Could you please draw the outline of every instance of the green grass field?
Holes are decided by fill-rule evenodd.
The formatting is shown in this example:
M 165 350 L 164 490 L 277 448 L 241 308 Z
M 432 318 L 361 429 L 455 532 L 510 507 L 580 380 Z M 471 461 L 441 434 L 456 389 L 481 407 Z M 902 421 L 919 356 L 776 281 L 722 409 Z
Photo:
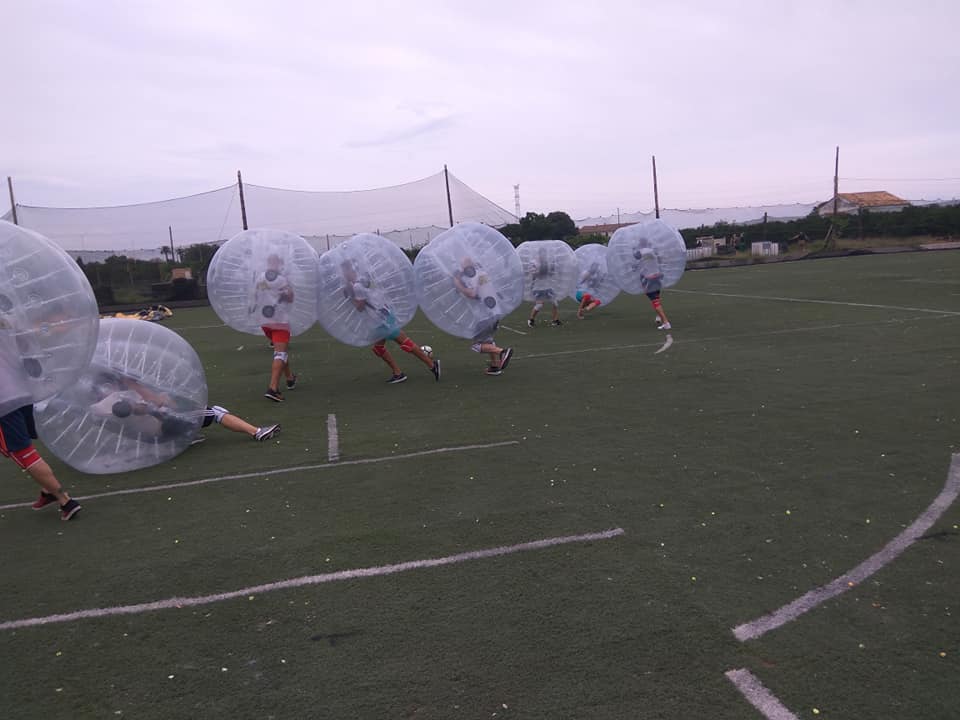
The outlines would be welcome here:
M 566 326 L 526 328 L 524 307 L 507 320 L 497 339 L 517 351 L 502 377 L 488 377 L 466 341 L 443 336 L 419 314 L 407 332 L 443 360 L 440 384 L 414 358 L 397 353 L 410 381 L 389 387 L 385 365 L 367 350 L 342 346 L 315 327 L 291 346 L 301 384 L 278 406 L 262 398 L 271 354 L 264 340 L 223 328 L 210 309 L 178 311 L 168 324 L 191 342 L 205 362 L 211 400 L 257 423 L 282 422 L 278 440 L 262 445 L 214 426 L 205 441 L 167 464 L 124 476 L 81 476 L 47 454 L 63 483 L 78 496 L 244 474 L 205 484 L 87 499 L 77 522 L 61 523 L 53 509 L 6 508 L 0 514 L 5 560 L 0 622 L 218 593 L 305 576 L 451 556 L 470 551 L 621 528 L 623 535 L 384 575 L 262 592 L 209 604 L 0 630 L 3 718 L 762 718 L 723 673 L 748 668 L 796 717 L 844 718 L 957 718 L 960 707 L 960 505 L 952 505 L 921 539 L 863 583 L 755 641 L 739 642 L 730 630 L 831 581 L 883 548 L 927 509 L 946 483 L 953 453 L 960 451 L 960 251 L 825 260 L 690 272 L 663 299 L 675 327 L 667 350 L 646 299 L 623 295 L 579 322 L 570 299 L 562 306 Z M 0 504 L 32 501 L 36 486 L 5 461 Z M 327 423 L 336 419 L 341 462 L 329 465 Z

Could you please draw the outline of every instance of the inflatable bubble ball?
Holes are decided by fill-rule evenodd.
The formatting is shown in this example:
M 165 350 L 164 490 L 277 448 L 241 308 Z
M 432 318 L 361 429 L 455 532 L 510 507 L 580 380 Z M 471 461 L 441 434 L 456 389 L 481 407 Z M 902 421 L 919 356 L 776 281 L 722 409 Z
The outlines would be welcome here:
M 320 323 L 333 337 L 347 344 L 362 347 L 372 345 L 382 339 L 394 339 L 414 316 L 417 309 L 413 265 L 404 252 L 391 240 L 375 234 L 358 234 L 324 253 L 320 258 L 318 268 L 317 318 Z
M 48 398 L 74 383 L 91 359 L 96 341 L 99 313 L 93 291 L 83 272 L 74 260 L 57 245 L 39 234 L 0 220 L 0 415 L 5 415 L 18 407 Z
M 684 273 L 686 262 L 686 248 L 682 237 L 678 231 L 661 220 L 657 219 L 652 221 L 620 228 L 612 236 L 609 243 L 608 266 L 621 289 L 632 294 L 651 293 L 676 284 Z
M 454 336 L 475 339 L 492 333 L 500 319 L 519 307 L 523 293 L 523 271 L 520 259 L 510 241 L 494 229 L 478 223 L 463 222 L 436 236 L 417 255 L 414 265 L 417 300 L 427 316 L 438 328 Z
M 301 236 L 282 231 L 269 229 L 254 229 L 241 232 L 222 245 L 214 256 L 207 273 L 207 292 L 212 306 L 223 322 L 235 330 L 256 335 L 262 334 L 262 328 L 289 330 L 291 335 L 298 335 L 309 329 L 316 322 L 317 268 L 318 254 Z
M 207 402 L 207 384 L 200 359 L 189 343 L 172 330 L 157 324 L 129 319 L 103 319 L 101 324 L 93 359 L 76 383 L 59 394 L 35 407 L 38 434 L 46 446 L 62 461 L 82 472 L 96 474 L 126 472 L 158 464 L 174 457 L 188 447 L 201 427 Z
M 620 288 L 612 274 L 608 272 L 608 247 L 600 244 L 592 243 L 577 248 L 575 252 L 578 262 L 578 276 L 575 297 L 579 302 L 586 293 L 606 305 L 612 302 L 620 292 Z
M 522 242 L 517 248 L 524 272 L 523 300 L 530 302 L 548 302 L 555 303 L 574 294 L 578 277 L 578 263 L 575 253 L 567 243 L 557 240 L 542 240 Z

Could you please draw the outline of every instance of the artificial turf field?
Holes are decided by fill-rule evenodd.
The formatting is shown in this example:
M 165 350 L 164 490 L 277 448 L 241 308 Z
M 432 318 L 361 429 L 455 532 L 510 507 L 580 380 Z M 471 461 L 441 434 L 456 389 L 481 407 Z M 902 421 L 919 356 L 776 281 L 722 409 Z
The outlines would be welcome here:
M 167 464 L 124 476 L 82 476 L 47 455 L 64 484 L 78 497 L 217 477 L 215 482 L 87 499 L 76 522 L 60 523 L 53 509 L 4 508 L 0 513 L 4 555 L 0 622 L 221 593 L 306 576 L 376 567 L 371 576 L 260 591 L 206 604 L 0 630 L 2 718 L 763 718 L 724 674 L 746 668 L 799 718 L 957 718 L 960 713 L 960 506 L 953 503 L 920 539 L 862 583 L 757 639 L 740 642 L 731 630 L 834 580 L 879 551 L 925 511 L 947 482 L 952 453 L 960 453 L 960 251 L 846 258 L 691 272 L 663 298 L 674 327 L 668 349 L 645 299 L 623 295 L 580 322 L 566 300 L 561 328 L 525 326 L 526 306 L 507 319 L 497 339 L 517 352 L 503 376 L 485 377 L 483 359 L 418 316 L 406 330 L 443 360 L 440 384 L 412 357 L 396 353 L 410 380 L 386 386 L 386 366 L 367 350 L 339 345 L 317 327 L 291 344 L 300 383 L 280 406 L 261 398 L 271 354 L 264 340 L 223 328 L 210 309 L 181 310 L 167 323 L 190 341 L 205 362 L 211 400 L 257 423 L 282 422 L 279 438 L 261 445 L 214 426 L 204 442 Z M 393 564 L 616 529 L 623 534 L 386 574 Z M 5 462 L 0 505 L 32 501 L 36 487 Z M 335 415 L 340 462 L 329 464 L 328 416 Z

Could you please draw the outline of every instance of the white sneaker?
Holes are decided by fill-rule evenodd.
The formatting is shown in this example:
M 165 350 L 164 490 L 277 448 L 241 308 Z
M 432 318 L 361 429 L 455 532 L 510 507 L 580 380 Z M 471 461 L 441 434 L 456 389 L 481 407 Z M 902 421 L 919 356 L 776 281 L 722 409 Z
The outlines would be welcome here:
M 659 330 L 668 330 L 672 329 L 672 325 L 668 322 L 660 325 L 658 327 Z

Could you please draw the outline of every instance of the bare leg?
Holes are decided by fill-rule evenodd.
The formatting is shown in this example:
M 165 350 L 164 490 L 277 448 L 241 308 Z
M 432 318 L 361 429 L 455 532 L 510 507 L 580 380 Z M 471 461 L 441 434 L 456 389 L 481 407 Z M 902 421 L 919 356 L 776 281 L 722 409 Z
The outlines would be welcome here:
M 252 437 L 256 434 L 258 428 L 254 426 L 237 416 L 227 413 L 221 420 L 220 424 L 229 430 L 246 434 Z
M 424 363 L 428 368 L 432 369 L 434 365 L 433 359 L 423 351 L 421 347 L 417 344 L 413 342 L 413 346 L 410 352 Z M 401 345 L 410 338 L 405 333 L 401 333 L 394 341 Z M 399 373 L 399 369 L 397 369 L 394 373 L 395 374 Z
M 274 343 L 275 356 L 271 368 L 270 390 L 279 391 L 279 382 L 281 374 L 285 374 L 287 378 L 292 377 L 289 368 L 289 363 L 277 358 L 275 353 L 287 352 L 288 343 Z
M 70 498 L 67 492 L 62 487 L 56 478 L 51 467 L 44 460 L 40 459 L 25 470 L 36 483 L 40 485 L 43 491 L 55 496 L 60 505 L 64 505 Z

